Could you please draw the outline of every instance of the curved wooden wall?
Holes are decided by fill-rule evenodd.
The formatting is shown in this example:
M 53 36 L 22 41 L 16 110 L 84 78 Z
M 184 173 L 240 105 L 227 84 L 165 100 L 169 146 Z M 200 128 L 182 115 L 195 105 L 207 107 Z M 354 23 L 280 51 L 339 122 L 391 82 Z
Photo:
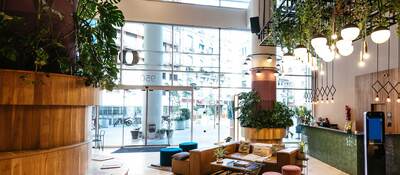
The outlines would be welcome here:
M 0 172 L 6 172 L 10 175 L 26 174 L 23 172 L 31 172 L 28 174 L 85 174 L 87 170 L 89 146 L 88 126 L 90 114 L 90 106 L 96 104 L 98 99 L 98 90 L 94 88 L 85 86 L 84 80 L 80 78 L 72 76 L 57 74 L 36 73 L 27 71 L 4 70 L 0 69 Z

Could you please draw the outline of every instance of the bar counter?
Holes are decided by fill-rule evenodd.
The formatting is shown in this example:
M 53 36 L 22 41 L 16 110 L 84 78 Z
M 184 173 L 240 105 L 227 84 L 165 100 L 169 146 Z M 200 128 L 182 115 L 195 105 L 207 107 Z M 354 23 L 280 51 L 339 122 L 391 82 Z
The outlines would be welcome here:
M 307 143 L 308 148 L 307 150 L 309 155 L 322 161 L 342 171 L 352 175 L 361 175 L 363 171 L 363 135 L 344 132 L 344 131 L 335 129 L 320 127 L 309 126 L 303 125 L 303 131 L 304 137 Z
M 363 134 L 361 133 L 356 134 L 352 133 L 348 133 L 343 131 L 329 128 L 310 126 L 303 125 L 303 136 L 307 144 L 308 149 L 307 150 L 309 155 L 326 163 L 338 169 L 351 175 L 364 175 L 363 152 Z M 400 134 L 387 134 L 385 137 L 386 165 L 386 175 L 400 175 Z

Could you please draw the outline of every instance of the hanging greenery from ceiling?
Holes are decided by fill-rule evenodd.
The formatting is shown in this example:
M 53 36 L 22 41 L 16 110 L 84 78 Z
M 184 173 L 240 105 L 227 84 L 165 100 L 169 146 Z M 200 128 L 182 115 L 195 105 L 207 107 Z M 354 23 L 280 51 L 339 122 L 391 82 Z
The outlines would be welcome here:
M 329 36 L 336 34 L 347 24 L 351 23 L 357 25 L 361 32 L 359 38 L 364 38 L 372 32 L 372 30 L 379 26 L 386 27 L 400 22 L 400 0 L 330 0 L 326 1 L 316 0 L 286 0 L 278 7 L 274 9 L 274 13 L 268 27 L 269 29 L 267 35 L 260 45 L 269 45 L 271 44 L 285 48 L 291 53 L 297 45 L 303 45 L 311 49 L 311 38 L 316 35 L 321 35 L 327 38 L 329 46 L 333 41 Z M 397 33 L 400 35 L 400 26 Z

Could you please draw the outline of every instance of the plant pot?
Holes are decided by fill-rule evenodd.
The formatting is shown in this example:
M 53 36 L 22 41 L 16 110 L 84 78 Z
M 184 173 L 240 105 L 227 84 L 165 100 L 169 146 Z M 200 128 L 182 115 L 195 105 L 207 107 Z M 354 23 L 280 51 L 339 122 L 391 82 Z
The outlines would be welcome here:
M 176 122 L 175 120 L 175 129 L 178 130 L 184 130 L 185 128 L 185 121 L 181 120 L 177 120 Z
M 221 164 L 223 163 L 223 158 L 217 158 L 216 163 Z
M 186 120 L 184 121 L 185 125 L 185 128 L 190 128 L 190 120 Z
M 129 131 L 131 132 L 131 136 L 133 140 L 140 138 L 139 137 L 139 131 L 137 130 L 131 130 L 133 131 Z
M 175 130 L 168 130 L 166 131 L 167 135 L 168 138 L 172 138 L 173 134 L 173 131 Z
M 253 142 L 265 143 L 276 144 L 280 144 L 282 143 L 282 139 L 286 136 L 286 132 L 287 132 L 285 128 L 261 128 L 263 129 L 252 128 L 242 127 L 242 134 L 245 138 L 245 139 L 250 141 Z
M 6 152 L 8 156 L 0 156 L 3 162 L 0 174 L 21 174 L 15 170 L 14 162 L 18 162 L 18 168 L 24 167 L 24 172 L 31 172 L 31 174 L 44 174 L 40 172 L 52 172 L 51 174 L 83 174 L 87 174 L 86 169 L 88 165 L 88 157 L 91 147 L 87 133 L 89 133 L 89 128 L 88 119 L 91 106 L 98 104 L 98 98 L 99 93 L 98 89 L 86 86 L 83 78 L 68 75 L 27 71 L 10 70 L 0 69 L 0 145 L 0 152 Z M 36 167 L 41 167 L 40 170 Z
M 298 152 L 297 159 L 300 160 L 305 160 L 306 158 L 306 156 L 304 152 Z

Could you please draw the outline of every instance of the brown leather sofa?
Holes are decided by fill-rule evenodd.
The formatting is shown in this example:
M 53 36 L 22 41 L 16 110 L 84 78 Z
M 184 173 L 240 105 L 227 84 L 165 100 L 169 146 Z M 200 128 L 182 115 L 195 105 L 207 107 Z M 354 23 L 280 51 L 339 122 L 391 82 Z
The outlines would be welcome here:
M 211 165 L 210 163 L 216 160 L 214 154 L 214 150 L 220 146 L 213 146 L 215 147 L 204 148 L 192 150 L 191 149 L 189 158 L 185 160 L 172 160 L 172 173 L 180 175 L 208 175 L 219 170 L 217 167 Z M 279 151 L 273 156 L 267 159 L 260 160 L 256 160 L 256 161 L 264 164 L 263 168 L 261 171 L 261 173 L 268 171 L 275 171 L 280 172 L 282 166 L 287 165 L 298 165 L 297 157 L 298 152 L 298 148 L 287 148 Z M 239 159 L 243 159 L 246 154 L 236 152 L 238 151 L 239 143 L 235 142 L 233 143 L 229 143 L 221 146 L 225 146 L 225 150 L 227 151 L 227 158 Z

